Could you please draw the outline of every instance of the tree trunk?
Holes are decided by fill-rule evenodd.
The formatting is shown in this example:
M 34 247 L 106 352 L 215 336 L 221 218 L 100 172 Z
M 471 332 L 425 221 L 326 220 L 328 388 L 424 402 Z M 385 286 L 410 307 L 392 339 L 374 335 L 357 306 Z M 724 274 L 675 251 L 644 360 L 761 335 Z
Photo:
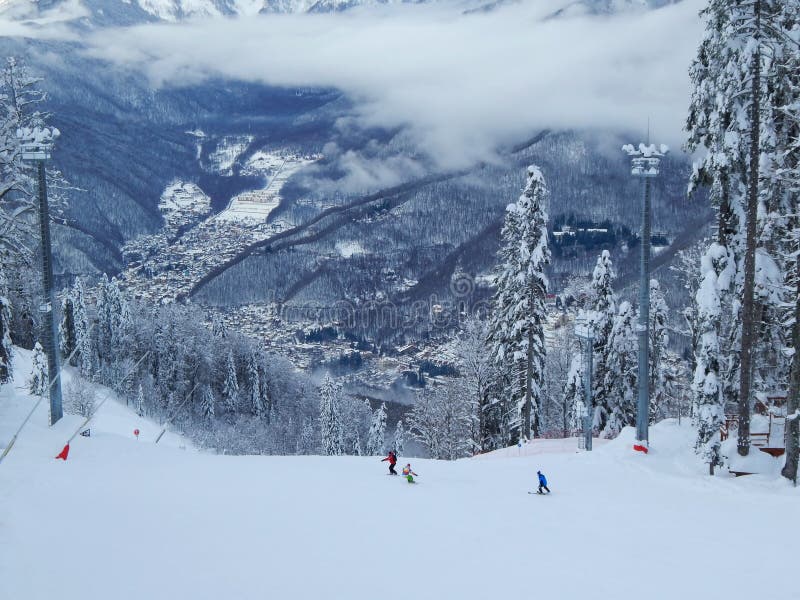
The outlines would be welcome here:
M 487 435 L 486 428 L 486 416 L 485 412 L 487 405 L 487 396 L 485 392 L 481 390 L 479 385 L 478 396 L 478 438 L 477 442 L 479 447 L 479 452 L 482 452 L 487 449 L 486 444 Z
M 531 439 L 532 419 L 532 396 L 533 360 L 533 328 L 529 323 L 528 330 L 528 344 L 526 360 L 525 395 L 525 402 L 523 410 L 523 436 L 527 439 Z
M 740 357 L 739 416 L 737 450 L 740 456 L 748 456 L 750 445 L 750 402 L 752 371 L 752 353 L 754 342 L 754 295 L 755 271 L 756 227 L 758 203 L 759 175 L 760 123 L 760 50 L 756 49 L 753 63 L 751 118 L 751 136 L 748 178 L 746 240 L 744 263 L 744 282 L 742 308 L 741 352 Z M 756 0 L 754 8 L 756 44 L 760 42 L 761 0 Z
M 786 463 L 782 471 L 782 475 L 797 484 L 798 463 L 800 458 L 800 420 L 797 415 L 800 404 L 800 255 L 796 260 L 796 284 L 795 319 L 792 331 L 792 345 L 794 350 L 787 407 L 787 416 L 795 416 L 786 422 Z

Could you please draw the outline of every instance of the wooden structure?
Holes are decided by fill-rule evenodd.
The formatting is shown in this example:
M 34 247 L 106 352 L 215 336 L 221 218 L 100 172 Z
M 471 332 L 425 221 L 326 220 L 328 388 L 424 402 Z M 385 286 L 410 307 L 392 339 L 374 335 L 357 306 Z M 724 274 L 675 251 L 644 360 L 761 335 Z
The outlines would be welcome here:
M 785 453 L 786 417 L 784 416 L 775 414 L 772 410 L 766 409 L 762 411 L 756 410 L 758 414 L 768 417 L 768 427 L 766 432 L 760 431 L 750 433 L 751 443 L 752 446 L 774 457 L 779 457 Z M 721 440 L 724 441 L 730 436 L 731 432 L 738 430 L 738 415 L 734 414 L 725 415 L 725 422 L 721 428 Z

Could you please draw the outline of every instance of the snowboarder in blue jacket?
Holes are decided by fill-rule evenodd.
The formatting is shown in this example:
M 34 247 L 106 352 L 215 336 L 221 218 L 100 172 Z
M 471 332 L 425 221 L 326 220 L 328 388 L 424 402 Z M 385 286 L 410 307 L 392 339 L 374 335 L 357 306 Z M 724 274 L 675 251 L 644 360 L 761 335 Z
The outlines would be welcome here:
M 538 478 L 539 482 L 538 493 L 543 495 L 543 488 L 549 495 L 550 491 L 547 485 L 547 481 L 545 475 L 541 471 L 537 471 Z

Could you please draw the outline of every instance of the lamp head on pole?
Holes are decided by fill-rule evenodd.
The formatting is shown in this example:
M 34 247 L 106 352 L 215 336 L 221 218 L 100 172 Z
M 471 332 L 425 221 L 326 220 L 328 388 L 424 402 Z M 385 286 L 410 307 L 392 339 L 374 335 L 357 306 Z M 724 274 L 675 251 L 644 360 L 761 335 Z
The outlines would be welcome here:
M 661 144 L 657 148 L 655 144 L 648 144 L 640 143 L 637 149 L 631 144 L 626 144 L 621 149 L 630 156 L 632 161 L 631 174 L 636 177 L 656 177 L 659 173 L 659 167 L 661 159 L 669 152 L 668 146 Z
M 51 150 L 56 139 L 60 136 L 60 132 L 57 128 L 51 127 L 35 127 L 28 127 L 17 129 L 16 136 L 20 142 L 21 148 L 22 159 L 28 161 L 40 161 L 49 159 Z

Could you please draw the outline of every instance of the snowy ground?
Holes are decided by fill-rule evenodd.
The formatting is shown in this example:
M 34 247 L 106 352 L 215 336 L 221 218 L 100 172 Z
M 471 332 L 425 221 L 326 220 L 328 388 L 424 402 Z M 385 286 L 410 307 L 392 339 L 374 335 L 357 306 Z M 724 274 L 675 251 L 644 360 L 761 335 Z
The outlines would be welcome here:
M 290 178 L 301 169 L 314 162 L 315 158 L 292 155 L 273 154 L 261 151 L 254 154 L 246 165 L 244 171 L 249 174 L 263 174 L 267 179 L 266 188 L 244 192 L 234 197 L 225 210 L 216 215 L 215 219 L 222 221 L 236 221 L 246 223 L 259 223 L 266 222 L 272 211 L 279 206 L 282 198 L 281 193 L 283 187 Z
M 210 198 L 205 194 L 199 186 L 191 182 L 187 182 L 177 179 L 170 183 L 163 192 L 158 206 L 164 217 L 167 227 L 171 229 L 177 229 L 182 226 L 197 220 L 210 212 L 211 208 Z
M 412 459 L 419 485 L 385 475 L 386 465 L 375 458 L 217 456 L 182 448 L 180 438 L 173 436 L 166 445 L 151 443 L 157 426 L 137 419 L 122 406 L 109 402 L 100 412 L 90 438 L 76 438 L 67 463 L 53 459 L 77 424 L 72 416 L 47 429 L 41 410 L 0 467 L 0 598 L 14 599 L 306 599 L 475 599 L 520 597 L 641 599 L 793 597 L 800 528 L 796 518 L 800 493 L 775 477 L 708 478 L 688 449 L 691 431 L 670 421 L 652 431 L 653 449 L 648 457 L 631 452 L 629 437 L 597 446 L 592 454 L 575 452 L 574 441 L 543 441 L 482 457 L 453 463 Z M 6 385 L 0 392 L 0 448 L 32 399 Z M 552 496 L 532 496 L 537 467 L 544 470 L 551 482 Z M 143 431 L 138 443 L 130 433 L 135 425 Z

